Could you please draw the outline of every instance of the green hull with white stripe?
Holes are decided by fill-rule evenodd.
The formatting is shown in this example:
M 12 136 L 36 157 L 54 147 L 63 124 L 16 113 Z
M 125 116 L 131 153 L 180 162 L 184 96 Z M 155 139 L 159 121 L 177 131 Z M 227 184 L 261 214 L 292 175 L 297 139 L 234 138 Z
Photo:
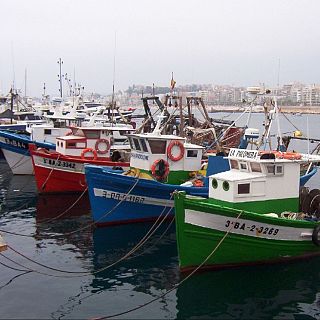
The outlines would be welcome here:
M 300 258 L 320 254 L 320 248 L 312 240 L 312 234 L 318 223 L 302 220 L 293 220 L 282 218 L 276 218 L 243 210 L 212 203 L 212 199 L 196 199 L 186 196 L 182 193 L 177 193 L 175 197 L 175 203 L 177 238 L 179 261 L 181 270 L 194 269 L 203 264 L 203 268 L 214 267 L 226 267 L 231 266 L 266 263 Z M 288 199 L 283 201 L 292 202 Z

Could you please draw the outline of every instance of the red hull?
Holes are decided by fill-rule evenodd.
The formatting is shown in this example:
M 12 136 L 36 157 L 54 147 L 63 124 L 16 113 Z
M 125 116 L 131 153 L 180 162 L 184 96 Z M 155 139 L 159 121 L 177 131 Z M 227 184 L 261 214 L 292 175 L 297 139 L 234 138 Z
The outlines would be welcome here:
M 49 153 L 42 151 L 33 150 L 30 148 L 35 177 L 38 190 L 39 193 L 55 193 L 78 192 L 83 192 L 87 187 L 84 170 L 84 163 L 105 166 L 111 169 L 115 167 L 121 168 L 125 170 L 130 166 L 129 162 L 113 162 L 110 160 L 92 160 L 66 156 L 60 154 L 55 152 L 51 152 Z

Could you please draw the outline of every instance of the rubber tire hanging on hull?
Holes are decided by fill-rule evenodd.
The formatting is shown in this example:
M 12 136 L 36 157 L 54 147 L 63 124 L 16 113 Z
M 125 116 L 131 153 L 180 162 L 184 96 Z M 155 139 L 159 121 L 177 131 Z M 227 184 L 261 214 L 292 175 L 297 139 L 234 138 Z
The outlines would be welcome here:
M 316 226 L 313 231 L 312 236 L 312 241 L 316 246 L 320 246 L 320 240 L 318 236 L 319 234 L 320 228 L 320 224 Z

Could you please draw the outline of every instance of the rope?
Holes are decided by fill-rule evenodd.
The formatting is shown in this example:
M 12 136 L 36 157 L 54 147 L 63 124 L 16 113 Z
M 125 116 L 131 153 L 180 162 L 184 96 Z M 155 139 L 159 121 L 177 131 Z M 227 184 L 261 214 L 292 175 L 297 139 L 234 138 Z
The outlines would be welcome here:
M 136 257 L 140 256 L 147 251 L 152 249 L 153 248 L 160 242 L 163 237 L 168 231 L 172 225 L 172 224 L 175 220 L 174 216 L 173 218 L 170 222 L 165 230 L 159 238 L 149 247 L 142 252 L 135 255 L 129 258 L 129 259 L 136 258 Z
M 12 282 L 19 277 L 31 272 L 32 271 L 26 271 L 13 277 L 6 283 L 4 285 L 0 286 L 0 289 L 2 289 L 7 286 Z M 0 264 L 2 264 L 1 262 Z
M 127 314 L 142 308 L 153 303 L 154 302 L 161 299 L 177 288 L 190 278 L 207 262 L 218 249 L 221 245 L 230 232 L 233 226 L 230 226 L 226 233 L 224 235 L 216 246 L 203 262 L 182 280 L 166 292 L 159 296 L 149 301 L 144 304 L 122 312 L 111 315 L 95 318 L 93 319 L 99 320 L 111 318 Z M 244 211 L 241 211 L 236 218 L 236 222 L 238 220 L 243 212 Z
M 287 116 L 288 115 L 286 115 L 280 111 L 280 112 L 285 118 L 296 130 L 300 131 L 300 129 L 295 126 Z
M 87 191 L 88 189 L 88 187 L 85 188 L 87 189 L 85 189 L 74 203 L 61 213 L 58 215 L 52 218 L 44 219 L 39 221 L 39 223 L 46 223 L 54 221 L 60 218 L 72 209 L 81 199 Z
M 62 236 L 69 236 L 80 231 L 82 231 L 92 227 L 93 226 L 98 222 L 113 212 L 122 202 L 126 200 L 127 197 L 131 192 L 137 184 L 139 180 L 139 178 L 138 177 L 136 181 L 134 184 L 129 190 L 124 198 L 118 202 L 115 206 L 97 220 L 96 221 L 86 225 L 85 227 L 80 228 L 68 233 L 63 234 Z M 32 238 L 37 237 L 37 239 L 48 239 L 48 237 L 41 237 L 37 235 L 33 234 L 34 235 L 29 235 L 13 232 L 0 229 L 0 233 L 1 232 L 13 235 Z M 56 239 L 61 237 L 61 235 L 58 235 L 50 237 L 50 239 Z
M 53 172 L 53 171 L 57 166 L 58 161 L 61 155 L 62 154 L 59 154 L 55 162 L 55 164 L 52 168 L 43 184 L 42 183 L 41 190 L 45 190 L 44 189 L 47 183 Z
M 124 260 L 141 247 L 154 233 L 160 226 L 166 218 L 172 209 L 172 207 L 169 211 L 159 225 L 155 228 L 155 226 L 160 219 L 166 207 L 162 211 L 158 218 L 155 222 L 151 227 L 147 233 L 132 249 L 119 259 L 116 261 L 94 272 L 80 271 L 71 271 L 54 268 L 43 264 L 32 259 L 28 257 L 16 250 L 12 247 L 8 245 L 8 248 L 24 258 L 34 263 L 35 264 L 54 271 L 71 274 L 76 274 L 78 275 L 72 276 L 59 276 L 62 277 L 67 278 L 82 277 L 88 275 L 97 274 L 110 268 L 114 266 L 120 262 Z M 27 268 L 35 272 L 41 273 L 41 272 Z M 58 276 L 56 275 L 56 277 L 60 277 Z M 44 274 L 47 275 L 49 274 Z M 53 276 L 55 275 L 50 275 Z
M 25 153 L 23 153 L 16 163 L 12 166 L 10 168 L 11 170 L 16 168 L 17 166 L 23 159 L 28 153 L 29 151 L 30 150 L 26 149 Z M 19 166 L 27 162 L 29 159 L 26 159 L 23 163 L 19 165 Z
M 15 268 L 8 265 L 2 262 L 0 262 L 1 265 L 15 271 L 26 272 L 32 272 L 30 271 L 24 270 Z
M 94 272 L 80 271 L 70 271 L 54 268 L 40 263 L 30 258 L 19 252 L 12 247 L 8 245 L 8 248 L 14 251 L 14 252 L 37 265 L 47 268 L 54 271 L 71 274 L 78 274 L 71 276 L 51 275 L 49 276 L 68 278 L 81 277 L 89 275 L 97 274 L 110 268 L 124 260 L 140 248 L 154 233 L 160 226 L 166 218 L 170 213 L 173 208 L 171 208 L 162 220 L 160 224 L 155 228 L 155 226 L 161 218 L 164 212 L 167 207 L 165 206 L 161 213 L 147 233 L 132 249 L 119 259 L 116 261 Z M 29 269 L 40 274 L 49 275 L 49 274 L 44 273 L 28 268 Z

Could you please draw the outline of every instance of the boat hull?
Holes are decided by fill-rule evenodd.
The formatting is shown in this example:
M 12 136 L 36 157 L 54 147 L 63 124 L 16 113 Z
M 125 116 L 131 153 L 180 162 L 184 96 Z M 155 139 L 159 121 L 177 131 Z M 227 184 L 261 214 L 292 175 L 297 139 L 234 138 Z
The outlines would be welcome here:
M 32 142 L 29 136 L 25 134 L 21 134 L 3 131 L 0 131 L 0 147 L 7 162 L 13 174 L 22 175 L 34 175 L 33 168 L 29 148 L 29 143 L 35 143 L 37 147 L 39 147 L 51 149 L 55 149 L 55 145 L 50 143 Z
M 188 271 L 198 268 L 204 269 L 232 267 L 242 265 L 261 264 L 298 259 L 320 254 L 319 246 L 315 245 L 312 240 L 313 229 L 319 224 L 310 221 L 276 218 L 260 214 L 213 205 L 209 200 L 195 201 L 188 199 L 182 193 L 175 196 L 177 239 L 180 271 Z
M 129 168 L 129 162 L 114 162 L 107 160 L 91 160 L 65 156 L 55 152 L 47 152 L 43 150 L 38 150 L 34 147 L 30 147 L 30 152 L 32 157 L 32 161 L 37 187 L 39 193 L 55 193 L 78 192 L 83 192 L 87 187 L 83 164 L 88 163 L 99 165 L 103 165 L 110 170 L 114 167 L 117 167 L 118 169 L 125 170 Z
M 85 168 L 92 214 L 94 222 L 98 225 L 108 225 L 126 223 L 139 222 L 172 217 L 174 210 L 173 192 L 176 190 L 184 191 L 196 196 L 207 196 L 208 192 L 208 188 L 194 187 L 185 187 L 177 185 L 164 184 L 153 180 L 141 179 L 116 173 L 109 171 L 102 167 L 86 165 Z

